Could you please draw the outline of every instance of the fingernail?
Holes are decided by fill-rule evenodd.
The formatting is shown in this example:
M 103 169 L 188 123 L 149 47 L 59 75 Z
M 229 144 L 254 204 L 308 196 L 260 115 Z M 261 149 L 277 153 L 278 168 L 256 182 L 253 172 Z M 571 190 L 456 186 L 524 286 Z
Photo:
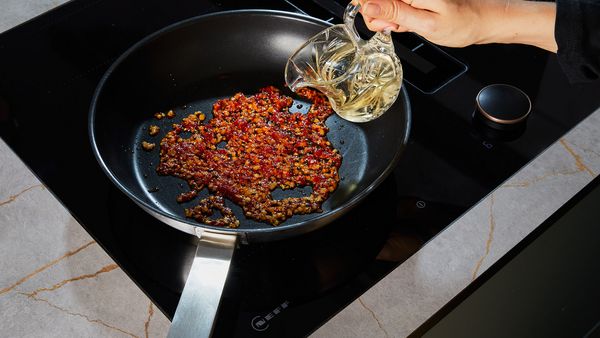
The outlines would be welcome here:
M 381 7 L 377 4 L 371 3 L 367 3 L 365 6 L 364 10 L 364 14 L 368 16 L 377 17 L 381 12 Z

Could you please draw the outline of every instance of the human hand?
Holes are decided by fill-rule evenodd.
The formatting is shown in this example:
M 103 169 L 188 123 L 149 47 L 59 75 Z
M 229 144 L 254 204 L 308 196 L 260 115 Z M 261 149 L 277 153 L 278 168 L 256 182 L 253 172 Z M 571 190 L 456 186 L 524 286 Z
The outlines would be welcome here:
M 434 43 L 450 47 L 462 47 L 473 44 L 494 43 L 522 43 L 534 45 L 555 52 L 557 47 L 554 37 L 554 24 L 556 13 L 556 7 L 555 3 L 518 0 L 360 0 L 361 5 L 361 13 L 369 29 L 379 31 L 389 28 L 393 31 L 400 32 L 411 31 Z

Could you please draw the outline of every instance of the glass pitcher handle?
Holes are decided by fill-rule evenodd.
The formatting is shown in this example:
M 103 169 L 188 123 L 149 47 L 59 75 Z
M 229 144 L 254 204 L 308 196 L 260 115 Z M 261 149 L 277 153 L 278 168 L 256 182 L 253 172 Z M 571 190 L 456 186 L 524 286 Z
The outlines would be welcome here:
M 368 43 L 379 50 L 384 53 L 395 53 L 395 51 L 392 40 L 391 35 L 391 29 L 385 29 L 385 30 L 378 32 L 370 39 Z M 361 7 L 360 3 L 355 4 L 351 2 L 347 5 L 344 14 L 343 21 L 349 31 L 353 33 L 357 42 L 361 40 L 354 23 L 356 15 L 357 15 Z
M 354 4 L 351 1 L 347 6 L 344 13 L 343 21 L 345 25 L 349 32 L 353 33 L 353 38 L 357 41 L 361 40 L 354 23 L 356 15 L 357 15 L 361 7 L 360 3 Z

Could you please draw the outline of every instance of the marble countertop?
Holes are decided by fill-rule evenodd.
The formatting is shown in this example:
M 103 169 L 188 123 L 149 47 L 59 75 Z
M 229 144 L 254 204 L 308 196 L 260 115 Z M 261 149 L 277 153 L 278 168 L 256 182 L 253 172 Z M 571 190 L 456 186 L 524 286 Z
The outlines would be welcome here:
M 4 142 L 0 139 L 0 245 L 3 249 L 3 258 L 0 262 L 0 334 L 9 337 L 162 337 L 168 332 L 169 321 L 137 286 L 86 232 L 60 203 L 28 169 Z M 314 337 L 398 337 L 408 335 L 468 285 L 600 173 L 600 108 L 481 201 L 385 278 L 314 333 Z M 0 33 L 66 1 L 62 0 L 38 0 L 32 1 L 0 0 Z

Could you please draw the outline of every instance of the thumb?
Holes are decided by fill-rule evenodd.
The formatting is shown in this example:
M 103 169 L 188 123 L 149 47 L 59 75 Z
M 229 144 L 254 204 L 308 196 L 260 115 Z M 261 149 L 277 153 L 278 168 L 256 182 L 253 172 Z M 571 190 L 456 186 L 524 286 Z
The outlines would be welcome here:
M 399 0 L 368 0 L 362 7 L 362 14 L 375 19 L 379 19 L 394 23 L 411 31 L 418 32 L 429 32 L 431 29 L 435 18 L 433 13 L 426 10 L 415 8 Z
M 361 12 L 365 15 L 375 18 L 384 19 L 383 16 L 388 16 L 383 13 L 383 12 L 380 4 L 376 2 L 366 2 L 362 7 Z

